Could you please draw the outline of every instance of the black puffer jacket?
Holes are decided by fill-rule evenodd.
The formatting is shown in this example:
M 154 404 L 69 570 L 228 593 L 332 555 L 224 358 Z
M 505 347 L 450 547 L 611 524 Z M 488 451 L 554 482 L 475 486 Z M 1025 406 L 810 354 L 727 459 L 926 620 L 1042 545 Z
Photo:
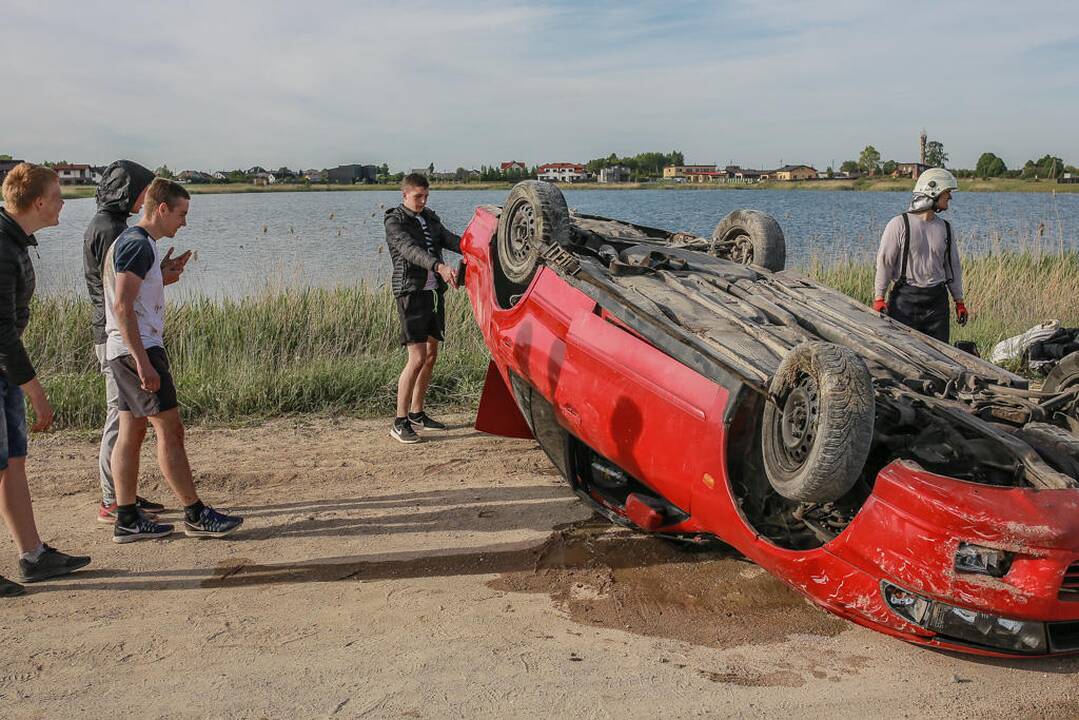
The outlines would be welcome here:
M 29 322 L 30 304 L 36 285 L 35 271 L 27 248 L 38 245 L 33 235 L 27 235 L 18 224 L 4 209 L 0 208 L 0 370 L 12 385 L 21 385 L 34 378 L 36 374 L 21 339 L 22 334 Z
M 100 344 L 106 341 L 102 271 L 105 256 L 115 239 L 126 229 L 131 207 L 137 197 L 154 179 L 153 172 L 139 164 L 128 160 L 119 160 L 108 166 L 97 189 L 97 212 L 90 222 L 84 235 L 84 270 L 87 287 L 93 307 L 91 324 L 94 344 Z
M 391 287 L 394 295 L 398 297 L 421 290 L 426 284 L 429 271 L 433 271 L 438 264 L 444 262 L 442 252 L 445 247 L 460 254 L 460 237 L 444 227 L 436 213 L 428 208 L 421 211 L 421 216 L 427 224 L 434 244 L 432 248 L 428 249 L 426 237 L 415 213 L 400 205 L 386 211 L 384 220 L 386 235 L 393 271 Z M 436 275 L 439 293 L 445 291 L 446 285 L 442 278 Z

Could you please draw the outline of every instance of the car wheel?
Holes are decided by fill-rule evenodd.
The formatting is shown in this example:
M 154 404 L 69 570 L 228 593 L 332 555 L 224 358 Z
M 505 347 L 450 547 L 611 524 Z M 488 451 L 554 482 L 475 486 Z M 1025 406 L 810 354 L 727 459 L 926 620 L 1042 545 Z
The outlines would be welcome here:
M 570 237 L 569 212 L 563 195 L 555 185 L 542 181 L 528 180 L 516 184 L 511 190 L 501 213 L 496 241 L 499 266 L 505 278 L 522 289 L 527 286 L 536 270 L 541 250 L 551 243 L 567 243 Z
M 1048 392 L 1061 392 L 1079 385 L 1079 352 L 1073 352 L 1065 357 L 1051 370 L 1042 386 L 1042 390 Z M 1079 420 L 1079 399 L 1071 402 L 1071 410 L 1062 409 L 1066 414 L 1070 414 Z
M 864 361 L 848 348 L 824 342 L 800 344 L 784 359 L 770 385 L 771 400 L 765 404 L 762 420 L 762 451 L 765 473 L 770 484 L 783 497 L 800 502 L 823 503 L 839 499 L 852 489 L 860 474 L 869 452 L 874 430 L 875 402 L 871 377 Z
M 756 265 L 775 272 L 785 269 L 786 253 L 785 239 L 779 224 L 772 216 L 759 211 L 747 209 L 739 209 L 730 213 L 719 222 L 712 234 L 713 246 L 722 256 L 744 265 Z
M 1065 357 L 1051 370 L 1042 386 L 1042 390 L 1048 392 L 1059 392 L 1079 384 L 1079 352 L 1073 352 Z

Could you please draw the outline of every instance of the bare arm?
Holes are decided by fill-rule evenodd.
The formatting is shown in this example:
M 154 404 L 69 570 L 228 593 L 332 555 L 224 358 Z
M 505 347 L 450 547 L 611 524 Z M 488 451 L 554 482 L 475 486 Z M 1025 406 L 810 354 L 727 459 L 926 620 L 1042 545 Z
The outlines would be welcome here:
M 160 387 L 160 378 L 150 362 L 139 333 L 134 304 L 143 280 L 137 274 L 130 272 L 121 272 L 116 274 L 115 297 L 113 308 L 122 338 L 136 363 L 136 368 L 144 389 L 154 393 Z

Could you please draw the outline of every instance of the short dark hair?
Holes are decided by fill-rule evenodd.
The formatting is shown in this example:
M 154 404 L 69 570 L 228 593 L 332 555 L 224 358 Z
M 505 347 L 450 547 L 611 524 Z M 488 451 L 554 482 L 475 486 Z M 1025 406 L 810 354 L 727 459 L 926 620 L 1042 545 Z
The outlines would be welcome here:
M 171 211 L 179 199 L 191 199 L 188 192 L 180 183 L 157 176 L 152 182 L 147 191 L 145 205 L 155 211 L 160 204 L 165 203 Z
M 402 185 L 402 189 L 409 186 L 417 188 L 429 188 L 430 185 L 427 177 L 419 173 L 409 173 L 403 178 Z

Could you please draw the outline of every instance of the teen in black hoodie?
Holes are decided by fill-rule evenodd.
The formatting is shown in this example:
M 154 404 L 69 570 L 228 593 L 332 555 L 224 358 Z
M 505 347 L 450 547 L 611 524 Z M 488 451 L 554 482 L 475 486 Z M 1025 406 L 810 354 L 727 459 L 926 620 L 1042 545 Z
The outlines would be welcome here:
M 95 353 L 106 382 L 107 415 L 99 451 L 99 476 L 102 498 L 98 513 L 98 521 L 112 525 L 116 515 L 116 499 L 111 467 L 111 454 L 119 430 L 118 391 L 111 370 L 105 360 L 104 349 L 106 340 L 104 298 L 102 272 L 105 256 L 118 236 L 128 227 L 128 218 L 141 210 L 145 192 L 155 177 L 153 172 L 138 163 L 127 160 L 118 160 L 107 167 L 97 188 L 97 212 L 91 220 L 84 235 L 84 268 L 87 287 L 93 307 L 91 325 Z M 172 267 L 177 276 L 181 272 L 186 255 L 174 260 L 167 254 L 161 268 Z M 153 513 L 165 509 L 162 505 L 139 498 L 137 503 L 142 510 Z M 179 269 L 173 267 L 180 262 Z

